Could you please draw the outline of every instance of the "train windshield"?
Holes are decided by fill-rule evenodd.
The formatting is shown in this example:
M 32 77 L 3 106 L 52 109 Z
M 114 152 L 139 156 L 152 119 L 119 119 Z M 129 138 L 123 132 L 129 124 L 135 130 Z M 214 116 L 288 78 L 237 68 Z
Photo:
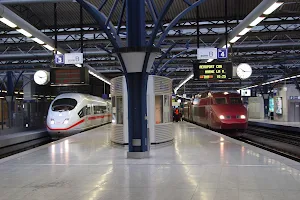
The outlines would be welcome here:
M 63 98 L 61 99 L 57 99 L 52 105 L 52 111 L 69 111 L 74 109 L 77 104 L 77 101 L 75 99 L 67 98 Z
M 241 98 L 229 98 L 230 100 L 230 104 L 242 104 Z
M 226 104 L 226 98 L 215 98 L 216 105 L 217 104 Z

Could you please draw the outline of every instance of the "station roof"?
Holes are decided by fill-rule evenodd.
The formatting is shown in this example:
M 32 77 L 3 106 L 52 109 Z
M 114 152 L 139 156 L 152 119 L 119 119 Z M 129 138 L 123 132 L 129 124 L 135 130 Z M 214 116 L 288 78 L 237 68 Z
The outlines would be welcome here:
M 264 81 L 271 78 L 279 77 L 286 73 L 297 73 L 300 63 L 300 36 L 299 32 L 300 26 L 300 2 L 295 0 L 283 0 L 284 4 L 235 43 L 230 50 L 230 58 L 234 65 L 245 62 L 250 64 L 254 70 L 251 78 L 240 82 L 237 78 L 224 83 L 214 82 L 190 81 L 186 84 L 185 93 L 194 94 L 206 90 L 208 86 L 212 89 L 236 89 L 253 84 L 258 81 Z M 179 23 L 169 32 L 161 47 L 163 53 L 175 42 L 176 45 L 165 58 L 159 67 L 163 67 L 160 74 L 173 79 L 174 86 L 178 85 L 192 70 L 192 61 L 196 59 L 197 38 L 196 19 L 196 8 L 180 19 Z M 17 70 L 26 70 L 31 73 L 40 68 L 50 68 L 53 62 L 53 56 L 51 52 L 2 23 L 0 23 L 0 73 L 10 69 Z M 92 17 L 84 9 L 82 26 L 83 30 L 85 62 L 109 78 L 121 75 L 121 67 L 116 57 L 103 50 L 105 48 L 111 51 L 112 47 L 106 36 Z M 215 0 L 207 0 L 199 6 L 200 40 L 200 47 L 216 47 L 224 37 L 225 27 L 225 1 Z M 80 7 L 77 2 L 57 2 L 57 14 L 58 44 L 67 51 L 78 51 L 80 47 Z M 55 34 L 54 3 L 15 3 L 11 0 L 10 3 L 4 3 L 5 6 L 35 27 L 53 39 Z M 228 0 L 228 32 L 232 31 L 246 16 L 262 2 L 261 0 Z M 174 0 L 173 4 L 164 19 L 162 24 L 165 28 L 179 13 L 189 6 L 187 2 L 194 3 L 195 1 Z M 117 5 L 115 11 L 111 17 L 111 22 L 116 26 L 122 10 L 122 1 L 120 0 Z M 150 33 L 153 21 L 149 8 L 146 4 L 146 15 L 147 33 Z M 123 42 L 126 43 L 126 16 L 124 14 L 120 34 Z M 105 15 L 109 15 L 115 1 L 109 0 L 102 10 Z M 162 11 L 165 1 L 160 0 L 151 1 L 158 12 Z M 89 2 L 99 8 L 101 1 L 97 0 L 89 0 Z M 170 59 L 185 49 L 186 52 L 164 65 Z

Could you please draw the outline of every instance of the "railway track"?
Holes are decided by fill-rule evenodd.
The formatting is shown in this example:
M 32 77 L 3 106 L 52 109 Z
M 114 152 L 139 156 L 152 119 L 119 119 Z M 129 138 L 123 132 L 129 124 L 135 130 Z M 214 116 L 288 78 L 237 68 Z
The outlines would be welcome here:
M 250 144 L 264 149 L 281 155 L 300 162 L 300 133 L 298 132 L 283 130 L 267 128 L 259 126 L 249 125 L 248 129 L 240 136 L 234 139 L 237 139 Z
M 53 141 L 50 137 L 41 137 L 43 138 L 38 138 L 36 139 L 23 142 L 0 148 L 0 159 L 3 158 L 19 153 L 27 150 L 32 149 L 39 146 L 49 143 Z

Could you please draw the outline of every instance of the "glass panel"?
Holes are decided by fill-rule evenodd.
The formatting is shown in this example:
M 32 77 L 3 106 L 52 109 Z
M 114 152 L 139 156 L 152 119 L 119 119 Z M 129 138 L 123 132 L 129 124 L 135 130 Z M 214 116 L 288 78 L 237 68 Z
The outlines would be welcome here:
M 230 98 L 230 104 L 242 104 L 241 98 Z
M 74 109 L 77 104 L 77 101 L 75 99 L 67 98 L 62 98 L 64 99 L 59 99 L 55 101 L 52 105 L 52 110 L 55 111 L 69 111 Z
M 78 113 L 79 117 L 81 118 L 85 116 L 86 114 L 86 106 L 82 108 Z
M 123 124 L 123 98 L 121 97 L 116 97 L 116 110 L 117 120 L 117 124 Z
M 171 109 L 170 104 L 170 96 L 168 95 L 164 95 L 164 117 L 163 122 L 166 123 L 170 122 L 171 121 L 170 116 L 171 111 L 170 107 Z
M 163 96 L 161 95 L 157 96 L 155 96 L 155 118 L 156 124 L 164 123 L 163 122 Z
M 224 98 L 216 98 L 215 100 L 216 104 L 226 104 L 226 99 Z

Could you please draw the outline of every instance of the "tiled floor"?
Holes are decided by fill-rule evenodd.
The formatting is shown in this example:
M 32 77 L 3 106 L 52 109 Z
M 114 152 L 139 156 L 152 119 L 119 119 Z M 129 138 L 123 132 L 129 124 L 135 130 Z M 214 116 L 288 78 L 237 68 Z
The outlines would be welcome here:
M 185 122 L 175 123 L 175 141 L 173 145 L 162 147 L 155 147 L 151 149 L 151 158 L 140 160 L 126 159 L 126 148 L 111 145 L 108 137 L 110 129 L 109 125 L 76 135 L 60 141 L 12 157 L 0 160 L 0 200 L 13 200 L 58 199 L 85 200 L 108 199 L 115 200 L 122 199 L 141 200 L 148 199 L 159 200 L 163 199 L 170 200 L 186 200 L 190 199 L 197 200 L 203 199 L 212 200 L 226 199 L 231 200 L 239 199 L 248 200 L 300 200 L 300 163 L 295 162 L 246 144 L 241 143 L 213 132 Z
M 249 121 L 264 123 L 271 124 L 279 125 L 288 126 L 296 127 L 300 127 L 300 122 L 283 122 L 271 120 L 265 119 L 249 119 Z

